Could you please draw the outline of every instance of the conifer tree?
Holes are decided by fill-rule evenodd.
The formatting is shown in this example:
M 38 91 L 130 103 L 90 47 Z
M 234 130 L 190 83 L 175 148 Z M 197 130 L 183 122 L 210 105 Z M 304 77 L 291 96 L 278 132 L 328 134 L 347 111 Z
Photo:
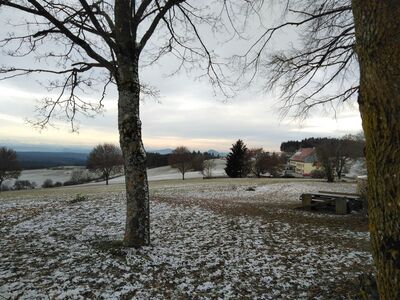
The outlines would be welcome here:
M 239 178 L 246 177 L 248 173 L 248 160 L 249 158 L 247 154 L 248 150 L 246 146 L 240 138 L 236 143 L 232 145 L 231 151 L 227 157 L 227 161 L 225 171 L 228 176 L 232 178 Z

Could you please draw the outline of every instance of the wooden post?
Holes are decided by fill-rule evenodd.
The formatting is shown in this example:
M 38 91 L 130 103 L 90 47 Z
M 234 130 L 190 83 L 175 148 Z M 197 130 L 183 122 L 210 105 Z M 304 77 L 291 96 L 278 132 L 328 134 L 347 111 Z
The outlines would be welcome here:
M 347 200 L 344 198 L 339 198 L 335 199 L 335 202 L 336 214 L 342 215 L 347 214 Z
M 310 194 L 303 194 L 302 197 L 302 206 L 305 207 L 311 207 L 312 201 L 312 195 Z

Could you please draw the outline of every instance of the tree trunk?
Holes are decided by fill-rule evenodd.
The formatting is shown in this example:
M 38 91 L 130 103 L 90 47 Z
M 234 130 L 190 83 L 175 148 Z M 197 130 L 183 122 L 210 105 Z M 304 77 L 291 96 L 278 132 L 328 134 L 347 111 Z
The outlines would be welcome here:
M 334 178 L 332 174 L 330 173 L 328 173 L 327 176 L 327 182 L 331 183 L 334 182 Z
M 109 176 L 107 173 L 106 178 L 106 185 L 110 184 L 109 183 Z
M 135 32 L 131 30 L 132 4 L 131 0 L 116 0 L 114 9 L 115 17 L 115 32 L 118 48 L 116 52 L 118 67 L 115 75 L 117 83 L 119 99 L 118 100 L 118 125 L 120 137 L 120 144 L 124 159 L 125 180 L 127 204 L 126 221 L 126 226 L 124 240 L 124 245 L 137 247 L 150 244 L 150 238 L 149 195 L 146 167 L 146 155 L 142 141 L 141 132 L 141 123 L 139 114 L 140 94 L 140 88 L 138 68 L 139 64 L 139 45 L 135 44 L 136 37 L 134 36 Z
M 150 244 L 149 203 L 149 197 L 146 167 L 146 156 L 141 137 L 141 122 L 139 118 L 139 85 L 137 84 L 136 90 L 119 90 L 119 123 L 120 143 L 124 158 L 125 177 L 127 204 L 126 227 L 124 242 L 125 246 L 141 246 Z
M 400 299 L 400 155 L 400 16 L 400 0 L 353 0 L 352 5 L 355 22 L 356 38 L 356 51 L 358 55 L 360 67 L 360 85 L 359 104 L 366 140 L 366 155 L 368 174 L 368 204 L 371 240 L 374 259 L 377 270 L 377 283 L 381 299 Z

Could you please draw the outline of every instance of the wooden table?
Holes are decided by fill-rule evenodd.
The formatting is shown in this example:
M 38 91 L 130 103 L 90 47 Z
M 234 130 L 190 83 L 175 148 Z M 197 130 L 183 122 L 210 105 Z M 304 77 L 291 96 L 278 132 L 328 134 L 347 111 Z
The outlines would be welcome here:
M 321 191 L 317 193 L 306 193 L 302 194 L 300 198 L 302 202 L 302 206 L 305 207 L 315 208 L 325 206 L 334 206 L 336 213 L 341 215 L 349 213 L 349 204 L 360 201 L 362 202 L 360 195 L 351 193 L 345 193 L 331 192 Z

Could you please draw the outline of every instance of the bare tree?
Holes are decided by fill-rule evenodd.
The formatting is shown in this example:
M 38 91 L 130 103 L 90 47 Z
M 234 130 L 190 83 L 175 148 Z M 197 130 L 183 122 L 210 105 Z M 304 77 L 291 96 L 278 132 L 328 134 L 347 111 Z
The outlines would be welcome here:
M 320 143 L 316 148 L 316 152 L 319 164 L 320 164 L 323 169 L 324 172 L 328 182 L 333 182 L 334 180 L 335 173 L 336 157 L 336 150 L 338 146 L 338 141 L 335 139 L 329 139 Z
M 337 140 L 336 148 L 334 153 L 335 159 L 335 172 L 339 179 L 341 179 L 342 174 L 346 166 L 351 159 L 355 159 L 364 157 L 365 141 L 361 140 L 356 136 L 352 135 L 347 135 Z
M 265 163 L 266 152 L 261 148 L 253 148 L 248 150 L 249 161 L 251 166 L 250 167 L 251 171 L 255 176 L 260 177 L 262 176 L 260 175 L 266 172 Z
M 213 170 L 215 169 L 216 165 L 215 160 L 213 159 L 208 159 L 203 162 L 203 170 L 202 172 L 204 177 L 208 178 L 212 178 L 213 174 Z
M 192 169 L 192 157 L 191 153 L 186 146 L 180 146 L 173 150 L 169 157 L 169 163 L 173 168 L 177 168 L 182 175 L 182 180 L 186 179 L 185 178 L 185 173 Z
M 111 1 L 103 0 L 95 1 L 79 0 L 75 1 L 57 0 L 53 1 L 41 0 L 0 0 L 1 9 L 8 13 L 17 12 L 24 14 L 23 21 L 18 23 L 18 32 L 11 33 L 0 41 L 4 54 L 30 58 L 30 63 L 37 62 L 39 67 L 2 66 L 0 70 L 3 80 L 36 73 L 50 75 L 55 77 L 47 87 L 52 92 L 58 91 L 58 96 L 52 98 L 48 97 L 38 107 L 39 119 L 33 123 L 41 128 L 49 124 L 51 117 L 64 115 L 71 124 L 72 131 L 76 129 L 76 117 L 81 114 L 88 115 L 101 111 L 103 106 L 102 102 L 111 83 L 115 84 L 118 91 L 118 125 L 120 136 L 120 143 L 124 158 L 124 162 L 127 202 L 126 227 L 124 241 L 125 246 L 137 246 L 146 245 L 150 243 L 149 224 L 149 199 L 146 166 L 146 155 L 142 141 L 139 107 L 141 95 L 147 93 L 154 94 L 154 89 L 149 89 L 147 84 L 140 84 L 139 75 L 140 69 L 150 65 L 166 55 L 178 62 L 177 70 L 188 70 L 194 66 L 199 69 L 199 77 L 205 77 L 225 95 L 229 94 L 229 83 L 223 74 L 226 64 L 217 61 L 214 51 L 208 48 L 200 29 L 207 27 L 214 31 L 231 29 L 232 37 L 238 36 L 240 32 L 235 12 L 242 16 L 258 9 L 255 4 L 263 1 L 240 1 L 236 0 L 216 2 L 211 6 L 201 1 L 177 0 L 119 0 Z M 86 99 L 87 90 L 99 92 L 99 103 L 91 102 Z
M 0 147 L 0 191 L 3 181 L 9 179 L 14 178 L 16 179 L 20 176 L 21 170 L 19 163 L 18 164 L 17 156 L 16 152 L 12 149 L 5 147 Z
M 283 99 L 282 112 L 284 116 L 290 113 L 297 117 L 305 118 L 315 106 L 327 105 L 331 110 L 336 105 L 356 98 L 359 86 L 358 79 L 358 65 L 354 50 L 355 40 L 354 26 L 350 0 L 291 0 L 279 2 L 285 7 L 283 21 L 279 24 L 264 31 L 243 57 L 239 57 L 244 74 L 249 72 L 251 81 L 259 71 L 267 78 L 266 89 L 279 89 Z M 272 39 L 285 29 L 293 30 L 299 37 L 298 42 L 293 45 L 286 45 L 286 48 L 271 53 L 266 50 Z
M 270 74 L 269 87 L 280 88 L 284 104 L 284 114 L 293 109 L 296 116 L 306 116 L 313 107 L 322 104 L 326 104 L 334 109 L 335 103 L 339 104 L 357 97 L 365 134 L 366 145 L 365 149 L 368 173 L 368 204 L 370 229 L 374 261 L 376 266 L 379 295 L 381 299 L 396 299 L 400 297 L 400 208 L 399 204 L 400 190 L 400 183 L 398 179 L 400 175 L 400 124 L 398 120 L 400 108 L 400 28 L 400 2 L 391 0 L 350 0 L 290 0 L 285 2 L 286 17 L 295 16 L 295 18 L 265 31 L 245 56 L 244 65 L 253 75 L 260 71 L 262 65 L 268 66 Z M 281 29 L 292 25 L 304 32 L 302 44 L 290 52 L 284 51 L 273 56 L 265 64 L 265 50 L 273 35 Z M 355 76 L 346 76 L 353 72 Z
M 87 161 L 87 168 L 92 171 L 99 173 L 104 180 L 106 181 L 106 185 L 108 185 L 109 177 L 122 171 L 123 161 L 122 153 L 118 146 L 111 144 L 106 143 L 101 145 L 97 145 L 89 154 Z

